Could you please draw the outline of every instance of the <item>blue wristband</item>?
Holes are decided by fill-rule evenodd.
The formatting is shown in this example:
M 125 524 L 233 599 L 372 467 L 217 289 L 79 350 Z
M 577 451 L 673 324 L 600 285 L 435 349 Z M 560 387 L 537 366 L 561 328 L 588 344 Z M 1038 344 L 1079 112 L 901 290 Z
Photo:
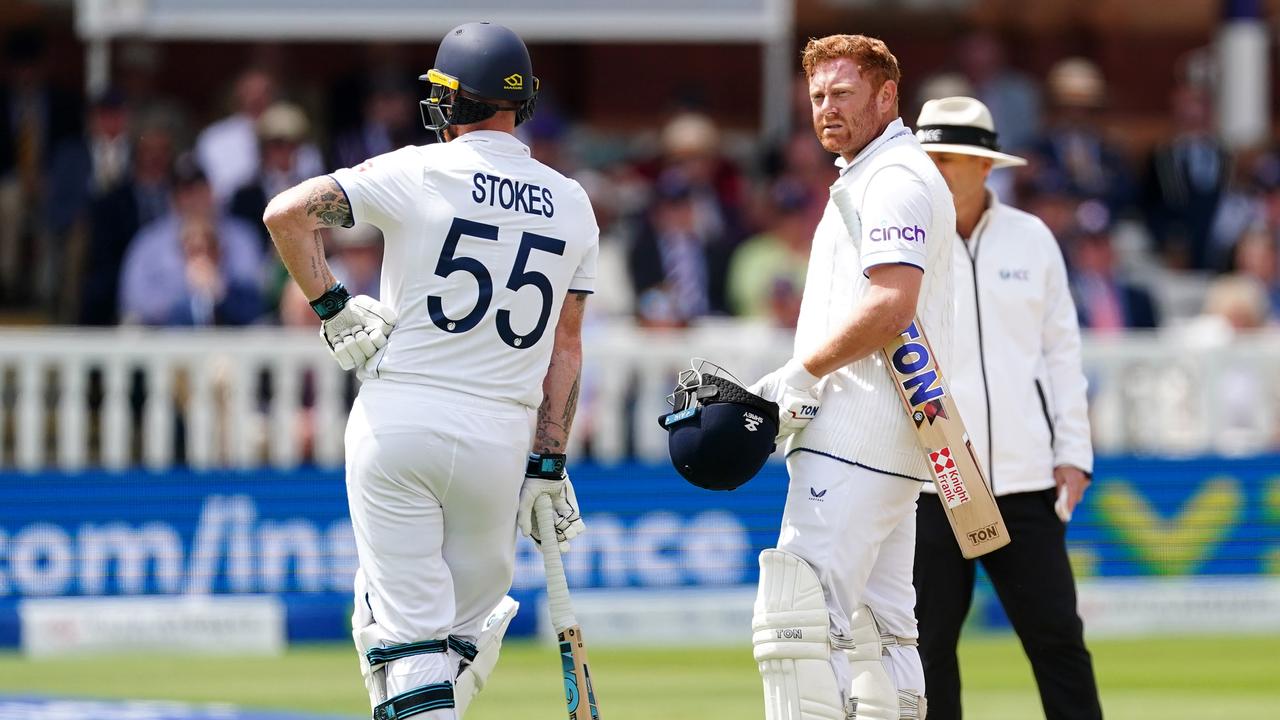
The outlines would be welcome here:
M 565 474 L 566 454 L 546 454 L 530 453 L 526 469 L 526 477 L 531 477 L 552 480 L 561 480 Z
M 310 306 L 322 321 L 330 319 L 340 312 L 350 299 L 350 295 L 341 282 L 337 282 L 317 299 L 310 302 Z

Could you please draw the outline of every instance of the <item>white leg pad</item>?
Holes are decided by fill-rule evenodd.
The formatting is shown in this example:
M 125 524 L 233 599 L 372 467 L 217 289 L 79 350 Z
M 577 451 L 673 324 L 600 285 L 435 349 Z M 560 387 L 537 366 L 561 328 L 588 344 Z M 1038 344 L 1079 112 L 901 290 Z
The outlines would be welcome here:
M 763 679 L 766 720 L 846 720 L 848 716 L 831 662 L 830 625 L 826 601 L 818 576 L 804 560 L 794 554 L 768 548 L 759 555 L 760 579 L 752 624 L 754 653 Z
M 367 603 L 367 582 L 362 570 L 358 568 L 355 575 L 355 600 L 352 618 L 353 638 L 358 653 L 361 672 L 371 703 L 371 710 L 388 699 L 385 665 L 380 665 L 375 669 L 370 666 L 367 657 L 367 650 L 383 646 L 383 641 L 379 627 L 375 624 L 372 612 Z
M 860 720 L 925 720 L 925 705 L 923 695 L 916 689 L 896 688 L 882 659 L 886 646 L 907 642 L 888 634 L 882 634 L 877 620 L 869 607 L 862 605 L 852 614 L 850 632 L 852 647 L 846 649 L 852 676 L 850 696 L 853 711 L 851 717 Z
M 504 596 L 487 619 L 477 640 L 475 658 L 461 670 L 454 684 L 454 695 L 455 707 L 458 718 L 462 718 L 471 701 L 484 687 L 497 662 L 503 637 L 511 621 L 517 613 L 519 603 L 508 596 Z

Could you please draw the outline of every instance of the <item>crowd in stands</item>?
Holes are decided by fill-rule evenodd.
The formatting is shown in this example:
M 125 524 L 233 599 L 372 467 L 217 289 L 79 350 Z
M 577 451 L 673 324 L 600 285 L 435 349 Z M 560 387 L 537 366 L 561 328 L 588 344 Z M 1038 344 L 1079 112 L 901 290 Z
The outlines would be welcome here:
M 108 90 L 88 99 L 49 84 L 44 48 L 37 34 L 16 31 L 6 42 L 0 93 L 0 294 L 5 309 L 64 324 L 176 326 L 313 325 L 303 300 L 285 274 L 260 218 L 270 197 L 303 179 L 409 144 L 434 141 L 418 121 L 416 68 L 382 68 L 344 91 L 357 111 L 342 117 L 292 95 L 268 67 L 250 66 L 228 80 L 231 112 L 204 127 L 189 127 L 191 112 L 122 73 Z M 1179 324 L 1204 313 L 1239 331 L 1280 321 L 1280 157 L 1269 147 L 1230 151 L 1215 135 L 1209 76 L 1190 62 L 1169 77 L 1171 133 L 1142 157 L 1107 133 L 1105 122 L 1111 98 L 1104 73 L 1089 58 L 1062 58 L 1041 78 L 1010 67 L 996 38 L 979 32 L 958 43 L 954 67 L 903 87 L 902 114 L 909 125 L 926 98 L 962 94 L 982 98 L 995 117 L 1003 150 L 1029 158 L 1026 168 L 996 171 L 991 186 L 1004 200 L 1039 215 L 1061 242 L 1083 326 L 1100 333 Z M 797 317 L 810 241 L 837 170 L 810 130 L 806 87 L 797 81 L 790 136 L 764 139 L 720 126 L 695 106 L 675 108 L 653 138 L 605 133 L 568 117 L 549 92 L 519 133 L 536 157 L 580 181 L 593 201 L 601 228 L 600 288 L 593 311 L 655 327 L 680 327 L 730 316 L 790 327 Z M 354 292 L 377 293 L 380 237 L 374 228 L 360 227 L 325 238 L 338 274 Z

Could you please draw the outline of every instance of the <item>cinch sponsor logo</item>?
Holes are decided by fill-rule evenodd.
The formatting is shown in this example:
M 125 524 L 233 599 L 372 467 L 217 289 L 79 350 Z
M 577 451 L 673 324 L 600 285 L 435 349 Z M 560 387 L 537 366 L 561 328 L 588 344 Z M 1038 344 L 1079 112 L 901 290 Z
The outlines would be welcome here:
M 901 335 L 909 340 L 893 353 L 892 363 L 897 373 L 907 377 L 901 383 L 910 407 L 916 408 L 945 395 L 936 367 L 930 367 L 931 361 L 930 354 L 916 325 L 914 321 Z
M 992 524 L 966 534 L 972 545 L 977 545 L 983 542 L 999 537 L 999 533 L 994 522 Z
M 870 231 L 869 237 L 872 242 L 885 242 L 901 240 L 924 243 L 926 239 L 926 231 L 918 226 L 890 226 L 882 228 L 875 228 Z

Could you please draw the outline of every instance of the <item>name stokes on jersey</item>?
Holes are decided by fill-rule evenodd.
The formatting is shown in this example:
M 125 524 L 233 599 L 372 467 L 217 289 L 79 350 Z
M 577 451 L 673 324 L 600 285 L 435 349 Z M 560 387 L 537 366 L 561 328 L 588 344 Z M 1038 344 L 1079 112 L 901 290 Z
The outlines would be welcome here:
M 473 176 L 473 190 L 471 194 L 473 201 L 479 204 L 550 218 L 555 214 L 551 189 L 538 185 L 491 174 L 476 172 Z

